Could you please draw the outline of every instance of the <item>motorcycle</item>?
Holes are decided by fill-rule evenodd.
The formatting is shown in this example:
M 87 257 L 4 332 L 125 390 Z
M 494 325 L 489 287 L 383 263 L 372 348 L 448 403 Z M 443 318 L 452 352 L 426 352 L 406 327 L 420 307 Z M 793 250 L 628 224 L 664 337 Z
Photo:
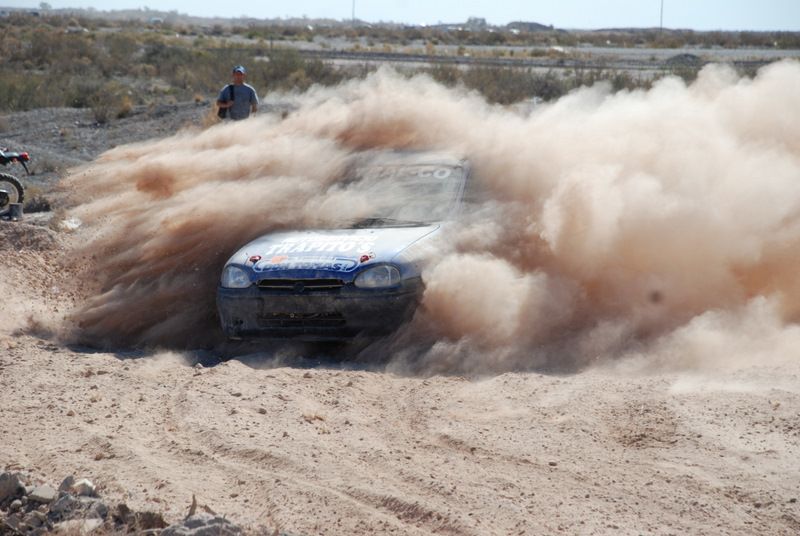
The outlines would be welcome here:
M 6 217 L 12 208 L 12 204 L 18 204 L 23 202 L 24 198 L 24 188 L 21 182 L 13 175 L 6 173 L 0 172 L 0 217 Z M 30 161 L 30 155 L 26 152 L 9 152 L 4 148 L 0 148 L 0 164 L 4 166 L 15 162 L 21 164 L 29 176 L 30 171 L 26 163 Z

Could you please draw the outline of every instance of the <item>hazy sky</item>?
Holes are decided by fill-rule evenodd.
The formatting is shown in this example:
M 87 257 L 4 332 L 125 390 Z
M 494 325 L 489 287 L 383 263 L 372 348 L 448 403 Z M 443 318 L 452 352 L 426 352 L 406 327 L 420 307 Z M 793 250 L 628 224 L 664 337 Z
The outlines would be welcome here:
M 504 24 L 513 20 L 531 21 L 563 28 L 659 27 L 662 0 L 551 0 L 547 1 L 519 0 L 326 0 L 256 1 L 246 8 L 247 2 L 224 2 L 205 0 L 155 0 L 151 2 L 132 0 L 48 0 L 54 8 L 75 7 L 92 7 L 102 10 L 113 10 L 146 7 L 201 16 L 250 17 L 263 18 L 296 17 L 350 19 L 354 5 L 356 17 L 369 22 L 391 21 L 421 24 L 465 21 L 469 16 L 483 17 L 491 24 Z M 699 30 L 785 30 L 800 31 L 800 0 L 664 0 L 663 25 L 669 28 L 689 28 Z M 22 7 L 39 7 L 39 0 L 0 0 L 0 5 Z

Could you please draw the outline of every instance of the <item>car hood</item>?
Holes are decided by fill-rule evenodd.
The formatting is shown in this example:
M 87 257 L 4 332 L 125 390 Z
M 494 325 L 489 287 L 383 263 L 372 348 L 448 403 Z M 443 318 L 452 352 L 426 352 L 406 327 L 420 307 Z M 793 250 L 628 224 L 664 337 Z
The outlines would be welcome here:
M 304 269 L 351 272 L 364 263 L 389 262 L 411 245 L 427 237 L 439 229 L 439 224 L 429 226 L 297 231 L 274 233 L 262 236 L 241 248 L 228 262 L 253 266 L 255 271 L 270 271 Z

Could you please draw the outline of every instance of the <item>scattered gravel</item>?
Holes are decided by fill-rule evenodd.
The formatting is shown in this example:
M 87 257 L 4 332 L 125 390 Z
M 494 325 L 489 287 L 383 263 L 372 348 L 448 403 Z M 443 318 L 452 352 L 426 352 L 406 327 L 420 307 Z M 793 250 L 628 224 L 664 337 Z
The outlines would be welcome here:
M 193 502 L 190 514 L 183 520 L 170 524 L 157 512 L 133 512 L 124 502 L 111 507 L 97 495 L 95 485 L 88 479 L 76 479 L 72 476 L 66 478 L 57 490 L 48 484 L 25 485 L 31 480 L 30 476 L 20 473 L 5 472 L 0 475 L 0 536 L 37 535 L 54 532 L 63 533 L 86 534 L 102 528 L 108 533 L 160 534 L 164 536 L 236 536 L 244 534 L 244 529 L 219 515 L 207 513 L 194 513 L 197 502 Z

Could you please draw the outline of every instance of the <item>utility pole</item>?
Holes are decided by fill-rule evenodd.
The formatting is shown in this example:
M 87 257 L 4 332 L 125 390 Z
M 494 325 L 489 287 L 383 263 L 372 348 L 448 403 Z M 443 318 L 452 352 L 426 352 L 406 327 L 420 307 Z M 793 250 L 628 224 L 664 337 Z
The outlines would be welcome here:
M 663 16 L 664 4 L 664 0 L 661 0 L 660 20 L 660 33 L 663 33 Z M 352 0 L 354 1 L 356 0 Z
M 355 27 L 355 0 L 352 0 L 352 13 L 351 20 L 352 18 L 352 23 Z

